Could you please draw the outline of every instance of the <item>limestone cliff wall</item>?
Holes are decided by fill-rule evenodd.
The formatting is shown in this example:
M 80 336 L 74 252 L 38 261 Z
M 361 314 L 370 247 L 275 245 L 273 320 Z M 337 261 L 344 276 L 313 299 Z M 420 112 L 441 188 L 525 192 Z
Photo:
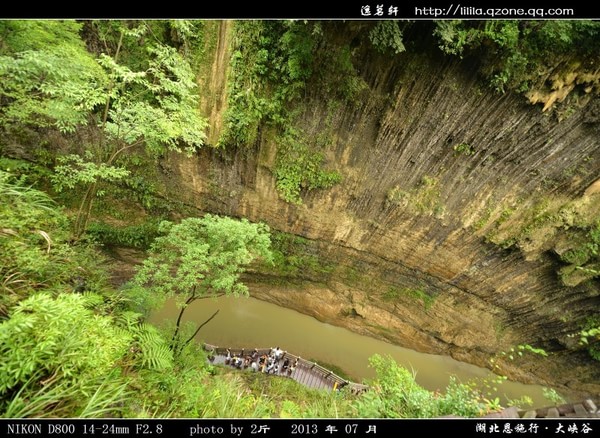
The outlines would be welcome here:
M 599 99 L 583 95 L 568 112 L 542 111 L 542 105 L 531 105 L 524 96 L 511 93 L 499 94 L 483 84 L 473 61 L 444 57 L 433 49 L 409 51 L 392 59 L 366 50 L 354 61 L 369 89 L 360 102 L 332 108 L 322 90 L 312 88 L 305 96 L 297 123 L 309 139 L 327 131 L 332 140 L 326 151 L 327 166 L 340 172 L 344 180 L 330 189 L 303 193 L 303 205 L 292 205 L 279 199 L 273 174 L 277 145 L 266 128 L 254 149 L 205 150 L 191 159 L 176 155 L 167 156 L 161 163 L 166 193 L 202 210 L 264 221 L 274 229 L 308 238 L 310 250 L 332 269 L 284 283 L 258 271 L 247 278 L 254 296 L 290 307 L 329 322 L 425 352 L 448 354 L 458 359 L 487 366 L 489 357 L 519 343 L 542 347 L 552 353 L 550 358 L 527 357 L 502 363 L 503 371 L 517 379 L 559 385 L 580 393 L 600 393 L 600 369 L 581 351 L 568 348 L 583 316 L 597 313 L 599 295 L 598 281 L 566 288 L 556 275 L 556 256 L 541 243 L 532 250 L 505 249 L 489 241 L 491 236 L 519 226 L 519 219 L 511 217 L 496 231 L 493 224 L 506 210 L 530 207 L 544 198 L 551 202 L 580 202 L 593 210 L 600 202 L 591 186 L 600 175 Z M 226 87 L 230 28 L 221 24 L 213 69 L 204 80 L 213 87 Z M 210 140 L 215 143 L 223 118 L 225 89 L 212 90 L 213 102 L 208 98 L 203 104 L 211 120 Z M 389 290 L 400 291 L 390 301 Z M 419 295 L 401 292 L 419 289 Z

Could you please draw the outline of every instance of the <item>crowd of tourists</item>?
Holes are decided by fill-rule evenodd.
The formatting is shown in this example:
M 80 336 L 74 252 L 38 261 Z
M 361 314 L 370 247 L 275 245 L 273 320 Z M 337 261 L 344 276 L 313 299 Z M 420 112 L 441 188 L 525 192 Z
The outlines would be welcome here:
M 256 348 L 247 355 L 243 348 L 239 354 L 232 354 L 229 348 L 227 350 L 225 364 L 240 369 L 249 369 L 255 372 L 260 372 L 291 377 L 298 365 L 300 358 L 298 357 L 292 360 L 286 351 L 281 350 L 278 346 L 270 349 L 269 353 L 260 354 Z

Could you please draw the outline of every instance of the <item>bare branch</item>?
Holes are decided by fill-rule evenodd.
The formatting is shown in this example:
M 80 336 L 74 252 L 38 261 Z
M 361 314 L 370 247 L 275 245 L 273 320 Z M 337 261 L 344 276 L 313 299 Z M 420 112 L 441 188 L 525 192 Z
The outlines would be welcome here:
M 185 343 L 180 347 L 182 348 L 184 347 L 192 341 L 198 333 L 202 327 L 209 323 L 219 312 L 220 310 L 219 308 L 216 312 L 203 323 L 199 326 L 191 337 L 185 341 Z

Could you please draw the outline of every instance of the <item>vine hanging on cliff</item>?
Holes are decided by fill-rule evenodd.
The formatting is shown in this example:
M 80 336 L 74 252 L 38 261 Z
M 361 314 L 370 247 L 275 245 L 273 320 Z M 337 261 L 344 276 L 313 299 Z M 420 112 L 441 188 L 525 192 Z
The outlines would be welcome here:
M 318 45 L 324 43 L 323 31 L 320 23 L 289 22 L 265 22 L 250 21 L 235 23 L 236 49 L 232 55 L 229 87 L 228 108 L 225 118 L 225 130 L 218 143 L 224 146 L 254 146 L 258 140 L 260 127 L 274 128 L 272 139 L 277 145 L 277 155 L 273 171 L 276 181 L 276 187 L 282 199 L 295 204 L 302 204 L 301 191 L 322 188 L 329 188 L 341 181 L 341 175 L 337 172 L 324 169 L 325 157 L 321 150 L 302 134 L 301 130 L 294 127 L 298 112 L 293 108 L 308 90 L 309 83 L 330 80 L 314 72 L 335 68 L 346 73 L 339 75 L 345 79 L 329 88 L 349 99 L 364 88 L 353 69 L 348 50 L 342 50 L 332 59 L 317 59 L 321 52 L 315 51 Z

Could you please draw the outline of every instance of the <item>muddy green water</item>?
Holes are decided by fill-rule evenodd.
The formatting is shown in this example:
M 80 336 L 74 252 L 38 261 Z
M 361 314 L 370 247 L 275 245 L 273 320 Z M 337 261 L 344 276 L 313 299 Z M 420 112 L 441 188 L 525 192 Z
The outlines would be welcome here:
M 184 321 L 203 322 L 219 308 L 219 314 L 198 333 L 197 341 L 225 347 L 279 347 L 306 358 L 337 365 L 356 381 L 372 377 L 376 374 L 368 365 L 368 358 L 374 354 L 390 355 L 400 364 L 415 371 L 417 383 L 430 390 L 445 389 L 452 374 L 464 383 L 470 380 L 488 378 L 494 376 L 489 370 L 457 361 L 446 356 L 421 353 L 369 337 L 357 334 L 345 329 L 321 322 L 311 317 L 292 310 L 252 298 L 235 298 L 224 297 L 217 299 L 208 299 L 197 301 L 191 305 L 184 315 Z M 498 392 L 494 396 L 499 396 L 503 402 L 526 395 L 533 399 L 535 407 L 549 405 L 549 401 L 543 397 L 542 386 L 505 381 L 498 388 Z M 179 312 L 174 300 L 167 302 L 164 308 L 150 317 L 152 322 L 160 323 L 167 319 L 175 321 Z

